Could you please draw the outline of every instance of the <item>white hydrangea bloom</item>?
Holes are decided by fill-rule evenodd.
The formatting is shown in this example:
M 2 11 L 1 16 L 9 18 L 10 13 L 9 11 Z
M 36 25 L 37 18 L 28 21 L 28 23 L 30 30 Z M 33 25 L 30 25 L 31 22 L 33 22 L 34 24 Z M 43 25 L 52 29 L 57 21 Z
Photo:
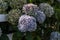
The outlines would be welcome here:
M 30 3 L 31 4 L 26 4 L 24 5 L 22 10 L 23 10 L 24 13 L 30 15 L 34 15 L 32 16 L 36 15 L 35 12 L 37 9 L 38 11 L 38 6 L 34 4 Z
M 2 35 L 2 31 L 0 27 L 0 37 Z
M 50 38 L 50 40 L 60 40 L 60 33 L 56 32 L 52 32 Z
M 54 13 L 54 11 L 53 7 L 52 7 L 47 3 L 41 3 L 39 6 L 40 10 L 44 12 L 45 13 L 47 17 L 51 17 Z
M 35 16 L 37 21 L 41 24 L 42 23 L 45 21 L 46 17 L 44 13 L 41 11 L 39 10 L 34 13 L 38 14 Z
M 18 28 L 21 32 L 23 32 L 30 31 L 28 32 L 35 31 L 37 28 L 36 19 L 34 17 L 26 15 L 22 15 L 19 19 Z

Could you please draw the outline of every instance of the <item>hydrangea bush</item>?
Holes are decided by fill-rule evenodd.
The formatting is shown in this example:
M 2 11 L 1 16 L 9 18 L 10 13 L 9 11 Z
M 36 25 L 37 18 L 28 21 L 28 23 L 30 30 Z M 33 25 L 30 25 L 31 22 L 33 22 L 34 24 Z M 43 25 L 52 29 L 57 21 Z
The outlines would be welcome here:
M 8 39 L 15 40 L 53 40 L 51 39 L 56 40 L 60 40 L 60 32 L 59 34 L 60 30 L 60 5 L 58 4 L 60 4 L 58 0 L 0 0 L 0 13 L 2 14 L 6 12 L 8 13 L 8 18 L 7 16 L 8 20 L 7 22 L 0 22 L 0 25 L 2 29 L 1 28 L 2 32 L 2 35 L 0 36 L 0 40 L 10 40 Z M 13 35 L 11 35 L 12 33 L 13 31 Z M 10 34 L 7 34 L 8 33 Z

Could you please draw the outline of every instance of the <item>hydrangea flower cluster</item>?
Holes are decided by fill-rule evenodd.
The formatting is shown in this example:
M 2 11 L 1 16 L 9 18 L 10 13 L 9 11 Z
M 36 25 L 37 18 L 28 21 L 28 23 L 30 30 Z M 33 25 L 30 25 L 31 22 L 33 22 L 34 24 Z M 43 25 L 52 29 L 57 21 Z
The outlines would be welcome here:
M 37 28 L 36 19 L 34 17 L 27 15 L 22 15 L 19 19 L 18 29 L 22 32 L 25 32 L 30 31 L 28 32 L 35 31 Z
M 41 11 L 40 11 L 38 6 L 31 3 L 29 4 L 27 4 L 23 6 L 23 12 L 28 15 L 34 16 L 37 20 L 39 23 L 43 23 L 46 17 L 44 13 Z
M 23 14 L 24 12 L 25 14 L 21 16 L 21 11 L 18 9 L 11 10 L 8 15 L 8 20 L 11 24 L 16 25 L 17 22 L 18 24 L 18 26 L 17 26 L 20 31 L 23 32 L 27 32 L 27 31 L 31 32 L 36 30 L 37 28 L 37 23 L 35 22 L 39 22 L 39 24 L 41 24 L 45 21 L 46 17 L 47 15 L 47 17 L 51 17 L 54 13 L 53 9 L 49 4 L 45 3 L 41 3 L 39 7 L 36 5 L 31 3 L 29 4 L 25 4 L 22 9 L 23 10 Z M 40 8 L 40 9 L 39 10 L 39 8 Z M 20 17 L 20 18 L 19 19 L 19 17 Z M 19 21 L 18 22 L 18 20 L 19 20 Z
M 38 10 L 38 6 L 34 4 L 30 3 L 31 4 L 26 4 L 24 5 L 22 10 L 24 11 L 22 12 L 28 15 L 32 15 L 35 16 L 35 14 L 36 16 L 35 11 Z
M 41 3 L 39 6 L 40 10 L 44 12 L 45 13 L 47 17 L 51 17 L 54 13 L 53 7 L 52 7 L 47 3 Z
M 50 38 L 50 40 L 60 40 L 60 33 L 56 32 L 52 32 Z
M 0 1 L 0 13 L 4 13 L 8 8 L 8 4 L 6 2 Z
M 11 8 L 22 8 L 23 5 L 27 3 L 27 0 L 10 0 L 10 4 Z
M 39 10 L 35 12 L 37 15 L 35 17 L 37 21 L 41 24 L 45 21 L 46 17 L 46 15 L 41 11 Z
M 14 25 L 16 25 L 17 22 L 21 14 L 21 10 L 17 9 L 13 9 L 9 12 L 8 17 L 8 22 Z

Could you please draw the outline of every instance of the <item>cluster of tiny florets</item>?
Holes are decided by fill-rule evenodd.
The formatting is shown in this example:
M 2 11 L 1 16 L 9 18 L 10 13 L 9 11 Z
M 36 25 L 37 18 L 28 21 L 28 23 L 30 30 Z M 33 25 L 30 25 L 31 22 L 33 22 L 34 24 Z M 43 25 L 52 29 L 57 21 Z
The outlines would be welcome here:
M 39 22 L 41 24 L 45 21 L 46 17 L 44 13 L 42 11 L 38 10 L 37 12 L 36 10 L 36 16 L 35 17 L 38 23 Z
M 51 17 L 54 13 L 53 7 L 52 7 L 47 3 L 41 3 L 39 6 L 40 10 L 44 12 L 45 13 L 47 17 Z
M 9 2 L 11 8 L 22 8 L 23 6 L 26 2 L 26 0 L 10 0 L 10 4 Z
M 4 13 L 8 8 L 8 6 L 7 2 L 1 1 L 0 2 L 0 13 Z
M 50 38 L 50 40 L 55 40 L 60 39 L 60 33 L 58 32 L 52 32 Z
M 30 3 L 31 4 L 26 4 L 24 5 L 22 10 L 24 11 L 22 12 L 28 15 L 32 15 L 32 16 L 36 15 L 35 12 L 37 9 L 38 11 L 38 6 L 34 4 Z
M 19 19 L 18 29 L 22 32 L 25 32 L 30 31 L 28 32 L 35 31 L 37 28 L 36 19 L 34 17 L 26 15 L 22 15 Z
M 8 17 L 8 22 L 12 24 L 16 24 L 21 14 L 21 10 L 17 9 L 13 9 L 9 12 Z

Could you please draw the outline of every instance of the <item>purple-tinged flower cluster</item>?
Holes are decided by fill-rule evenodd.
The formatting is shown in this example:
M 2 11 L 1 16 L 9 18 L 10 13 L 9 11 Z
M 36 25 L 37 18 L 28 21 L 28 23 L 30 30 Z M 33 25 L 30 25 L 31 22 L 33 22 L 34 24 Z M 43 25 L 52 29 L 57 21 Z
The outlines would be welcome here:
M 27 32 L 27 31 L 31 32 L 36 30 L 37 28 L 36 19 L 34 17 L 27 15 L 23 15 L 19 18 L 18 29 L 22 32 Z
M 36 19 L 40 24 L 44 22 L 46 18 L 45 14 L 41 11 L 39 10 L 35 12 L 37 13 L 35 14 L 37 14 L 35 18 L 36 18 Z
M 50 38 L 50 40 L 60 40 L 60 33 L 58 32 L 52 32 Z
M 29 4 L 27 4 L 23 6 L 23 12 L 28 15 L 33 16 L 34 16 L 39 23 L 43 23 L 46 17 L 44 13 L 41 11 L 39 11 L 39 7 L 38 6 L 31 3 Z

